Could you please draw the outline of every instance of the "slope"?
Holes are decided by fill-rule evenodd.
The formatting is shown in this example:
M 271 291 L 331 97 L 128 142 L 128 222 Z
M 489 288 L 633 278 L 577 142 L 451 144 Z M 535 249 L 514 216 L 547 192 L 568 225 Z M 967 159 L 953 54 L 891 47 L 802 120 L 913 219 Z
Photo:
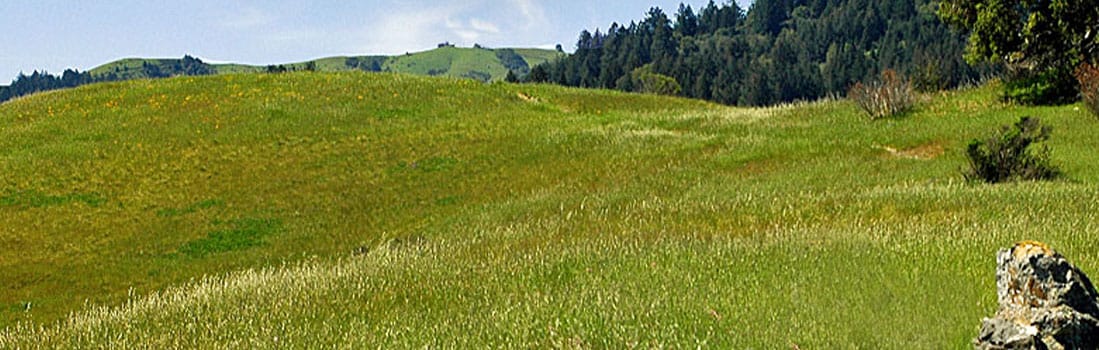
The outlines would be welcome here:
M 1090 272 L 1099 269 L 1099 250 L 1093 241 L 1099 199 L 1096 122 L 1073 106 L 1023 109 L 995 103 L 995 87 L 937 95 L 907 118 L 869 122 L 845 101 L 758 109 L 736 109 L 688 100 L 533 85 L 484 84 L 463 80 L 349 72 L 214 76 L 95 85 L 18 100 L 0 107 L 0 168 L 5 174 L 0 201 L 0 245 L 20 249 L 0 251 L 0 272 L 13 282 L 2 294 L 7 326 L 0 334 L 0 347 L 324 347 L 618 347 L 703 346 L 741 348 L 796 344 L 801 347 L 948 348 L 967 346 L 981 318 L 995 310 L 992 252 L 1019 239 L 1047 240 Z M 1023 114 L 1037 115 L 1054 125 L 1053 156 L 1071 176 L 1071 181 L 988 186 L 960 182 L 963 143 Z

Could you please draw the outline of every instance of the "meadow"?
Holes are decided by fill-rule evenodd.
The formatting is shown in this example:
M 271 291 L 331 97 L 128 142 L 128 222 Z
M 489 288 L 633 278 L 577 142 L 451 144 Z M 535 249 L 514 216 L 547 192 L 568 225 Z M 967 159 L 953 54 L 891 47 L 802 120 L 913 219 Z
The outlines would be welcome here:
M 996 85 L 929 95 L 906 116 L 871 121 L 847 101 L 826 101 L 757 109 L 733 108 L 694 100 L 538 85 L 485 84 L 469 80 L 346 72 L 231 75 L 101 84 L 35 95 L 0 104 L 0 277 L 0 348 L 363 348 L 533 348 L 970 348 L 982 318 L 995 312 L 994 252 L 1026 238 L 1047 242 L 1087 272 L 1099 274 L 1099 159 L 1099 122 L 1079 106 L 1021 107 L 998 103 Z M 1052 157 L 1068 176 L 1055 182 L 994 185 L 966 183 L 964 144 L 1024 115 L 1036 116 L 1053 126 Z

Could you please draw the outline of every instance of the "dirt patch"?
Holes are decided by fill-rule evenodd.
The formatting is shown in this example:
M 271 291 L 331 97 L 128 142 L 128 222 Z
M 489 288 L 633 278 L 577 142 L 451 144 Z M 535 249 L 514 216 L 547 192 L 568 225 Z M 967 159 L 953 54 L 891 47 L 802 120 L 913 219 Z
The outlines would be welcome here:
M 536 103 L 541 101 L 537 98 L 522 92 L 517 92 L 517 97 L 526 102 L 529 102 Z
M 755 160 L 752 160 L 745 163 L 738 169 L 740 174 L 750 177 L 767 174 L 773 172 L 778 168 L 778 164 L 774 160 L 768 159 L 759 159 Z
M 885 151 L 891 156 L 895 158 L 913 159 L 928 160 L 936 158 L 944 154 L 946 149 L 938 142 L 934 142 L 905 149 L 899 149 L 889 146 L 881 145 L 875 147 Z

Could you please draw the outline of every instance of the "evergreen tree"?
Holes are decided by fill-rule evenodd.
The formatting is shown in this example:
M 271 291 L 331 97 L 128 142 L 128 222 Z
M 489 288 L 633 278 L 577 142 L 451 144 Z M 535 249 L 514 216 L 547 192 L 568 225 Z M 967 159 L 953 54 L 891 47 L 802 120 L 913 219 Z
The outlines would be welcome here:
M 776 35 L 781 31 L 783 24 L 787 19 L 788 11 L 785 0 L 765 0 L 754 2 L 747 18 L 748 25 L 753 33 L 772 36 Z
M 214 74 L 214 69 L 200 60 L 189 55 L 185 55 L 176 66 L 176 74 L 181 75 L 193 76 Z
M 946 88 L 997 72 L 996 66 L 969 64 L 961 59 L 966 37 L 952 32 L 935 16 L 933 0 L 756 0 L 747 14 L 733 2 L 720 6 L 711 1 L 696 13 L 690 6 L 680 5 L 672 21 L 660 8 L 651 8 L 642 20 L 624 25 L 612 24 L 604 35 L 600 30 L 581 32 L 575 54 L 533 68 L 528 81 L 547 81 L 572 86 L 613 88 L 636 92 L 638 83 L 630 74 L 651 63 L 651 73 L 673 78 L 682 88 L 682 95 L 732 104 L 760 105 L 845 94 L 849 87 L 888 68 L 910 76 L 924 89 Z
M 550 77 L 546 65 L 539 65 L 532 68 L 530 73 L 527 77 L 525 81 L 533 83 L 543 83 L 550 82 Z
M 699 28 L 699 20 L 690 5 L 679 4 L 680 6 L 676 16 L 676 34 L 683 37 L 690 37 L 698 34 Z
M 75 87 L 96 81 L 88 73 L 84 73 L 71 69 L 67 69 L 59 76 L 52 75 L 47 72 L 34 71 L 31 75 L 20 73 L 16 79 L 8 86 L 0 86 L 0 102 L 39 92 Z

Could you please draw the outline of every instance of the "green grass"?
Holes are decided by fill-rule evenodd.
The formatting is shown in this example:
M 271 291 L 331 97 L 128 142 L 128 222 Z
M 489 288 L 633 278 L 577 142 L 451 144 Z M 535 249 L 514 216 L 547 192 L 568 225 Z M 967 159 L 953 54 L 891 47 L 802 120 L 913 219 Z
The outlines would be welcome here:
M 996 102 L 997 87 L 936 94 L 905 118 L 868 121 L 846 100 L 760 109 L 731 108 L 690 100 L 534 85 L 485 84 L 464 80 L 349 72 L 222 76 L 104 84 L 36 95 L 0 105 L 0 194 L 31 194 L 14 202 L 50 205 L 0 205 L 0 247 L 0 270 L 8 288 L 0 290 L 0 348 L 49 347 L 169 348 L 182 347 L 458 347 L 569 347 L 858 348 L 969 348 L 981 320 L 995 311 L 994 252 L 1024 238 L 1046 241 L 1088 272 L 1098 271 L 1099 162 L 1095 158 L 1097 123 L 1078 107 L 1014 107 Z M 965 143 L 1023 115 L 1034 115 L 1053 126 L 1052 157 L 1068 174 L 1063 181 L 989 186 L 962 181 Z M 76 198 L 93 193 L 97 206 Z
M 265 67 L 254 66 L 242 64 L 227 63 L 229 64 L 213 64 L 215 71 L 219 74 L 233 74 L 256 73 L 264 72 L 267 68 Z
M 277 220 L 261 219 L 241 219 L 228 222 L 229 228 L 210 232 L 205 237 L 188 242 L 178 249 L 180 253 L 193 258 L 201 258 L 212 254 L 236 251 L 262 245 L 265 237 L 277 233 L 280 229 L 280 224 Z
M 78 193 L 61 195 L 52 195 L 44 194 L 37 191 L 31 190 L 29 191 L 13 191 L 0 197 L 0 206 L 12 206 L 24 208 L 53 206 L 79 202 L 89 206 L 97 206 L 103 203 L 104 199 L 94 194 L 82 194 Z
M 224 201 L 215 199 L 205 200 L 199 201 L 182 208 L 164 208 L 157 211 L 158 216 L 172 217 L 177 216 L 191 214 L 200 210 L 224 206 Z
M 95 76 L 99 76 L 114 72 L 140 70 L 144 63 L 155 63 L 164 60 L 152 59 L 130 58 L 125 58 L 102 65 L 89 70 L 89 73 Z
M 494 51 L 482 49 L 446 47 L 416 54 L 410 54 L 402 56 L 394 56 L 384 64 L 383 68 L 389 71 L 425 75 L 457 77 L 466 77 L 471 74 L 478 74 L 485 75 L 495 80 L 502 80 L 508 71 L 499 61 Z
M 513 49 L 522 57 L 532 67 L 543 63 L 561 58 L 564 54 L 555 50 L 536 49 L 524 48 Z

